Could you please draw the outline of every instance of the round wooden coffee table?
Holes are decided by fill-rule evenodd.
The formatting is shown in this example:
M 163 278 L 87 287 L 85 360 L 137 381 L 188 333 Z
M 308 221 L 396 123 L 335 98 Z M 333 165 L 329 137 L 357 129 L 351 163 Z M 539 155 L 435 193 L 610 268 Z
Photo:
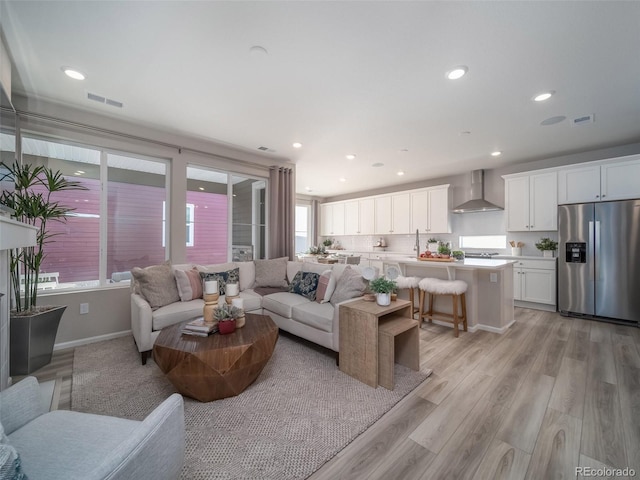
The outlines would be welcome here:
M 246 325 L 229 335 L 212 334 L 207 337 L 182 335 L 181 331 L 185 322 L 168 327 L 162 330 L 153 347 L 153 358 L 162 371 L 181 394 L 205 402 L 237 395 L 246 389 L 258 376 L 272 355 L 278 336 L 278 328 L 268 315 L 246 314 Z

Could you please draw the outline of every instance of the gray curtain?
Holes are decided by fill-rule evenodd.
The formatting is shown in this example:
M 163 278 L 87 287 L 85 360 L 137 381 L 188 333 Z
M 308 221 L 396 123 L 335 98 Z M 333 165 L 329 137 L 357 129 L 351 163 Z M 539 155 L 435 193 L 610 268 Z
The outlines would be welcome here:
M 291 168 L 279 167 L 271 167 L 269 175 L 269 258 L 288 257 L 293 260 L 295 253 L 295 200 L 294 173 Z

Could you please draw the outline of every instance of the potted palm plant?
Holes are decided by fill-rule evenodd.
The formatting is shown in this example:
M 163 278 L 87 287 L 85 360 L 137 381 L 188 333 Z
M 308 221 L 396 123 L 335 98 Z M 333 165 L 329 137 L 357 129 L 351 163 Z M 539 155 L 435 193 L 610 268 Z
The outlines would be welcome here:
M 388 279 L 384 277 L 378 277 L 370 282 L 370 290 L 376 294 L 376 300 L 378 305 L 385 306 L 389 305 L 391 300 L 391 294 L 396 288 L 396 282 Z
M 4 173 L 0 180 L 11 180 L 14 184 L 14 191 L 6 190 L 0 194 L 0 203 L 14 211 L 13 216 L 16 220 L 37 227 L 36 246 L 12 250 L 9 256 L 9 264 L 13 295 L 13 302 L 10 321 L 10 365 L 11 375 L 29 374 L 50 362 L 59 323 L 66 306 L 37 306 L 38 285 L 41 266 L 46 256 L 44 246 L 52 241 L 53 234 L 47 231 L 48 222 L 53 221 L 62 222 L 66 221 L 66 215 L 75 209 L 58 204 L 54 193 L 69 190 L 87 190 L 79 182 L 68 180 L 61 173 L 45 166 L 35 166 L 28 164 L 21 164 L 16 161 L 12 166 L 2 163 Z

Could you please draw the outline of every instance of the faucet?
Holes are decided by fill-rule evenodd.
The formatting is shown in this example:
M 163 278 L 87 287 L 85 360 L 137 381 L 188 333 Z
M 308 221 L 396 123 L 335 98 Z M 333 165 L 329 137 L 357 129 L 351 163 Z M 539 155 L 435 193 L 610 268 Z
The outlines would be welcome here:
M 420 255 L 420 248 L 419 235 L 419 231 L 417 228 L 416 233 L 416 238 L 414 248 L 415 253 L 416 251 L 416 256 L 419 257 Z

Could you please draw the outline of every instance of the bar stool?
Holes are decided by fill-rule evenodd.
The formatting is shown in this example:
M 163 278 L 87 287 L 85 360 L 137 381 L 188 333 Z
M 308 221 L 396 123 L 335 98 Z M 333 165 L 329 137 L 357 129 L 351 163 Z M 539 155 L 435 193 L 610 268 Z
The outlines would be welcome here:
M 466 300 L 465 293 L 468 287 L 466 282 L 459 280 L 445 280 L 433 278 L 424 278 L 419 282 L 420 296 L 420 318 L 422 322 L 425 316 L 431 323 L 435 315 L 439 316 L 443 320 L 454 324 L 454 335 L 457 339 L 459 335 L 459 322 L 462 321 L 465 333 L 467 328 Z M 434 311 L 433 306 L 435 295 L 447 295 L 451 297 L 452 301 L 452 314 L 444 312 Z M 429 308 L 426 312 L 424 308 L 425 293 L 429 293 Z M 458 312 L 458 298 L 460 298 L 461 310 L 461 316 Z
M 418 305 L 416 305 L 414 299 L 414 289 L 418 288 L 420 278 L 412 276 L 407 277 L 403 276 L 399 276 L 395 279 L 398 290 L 405 289 L 409 289 L 409 299 L 411 303 L 412 311 L 412 317 L 417 313 L 422 312 Z

